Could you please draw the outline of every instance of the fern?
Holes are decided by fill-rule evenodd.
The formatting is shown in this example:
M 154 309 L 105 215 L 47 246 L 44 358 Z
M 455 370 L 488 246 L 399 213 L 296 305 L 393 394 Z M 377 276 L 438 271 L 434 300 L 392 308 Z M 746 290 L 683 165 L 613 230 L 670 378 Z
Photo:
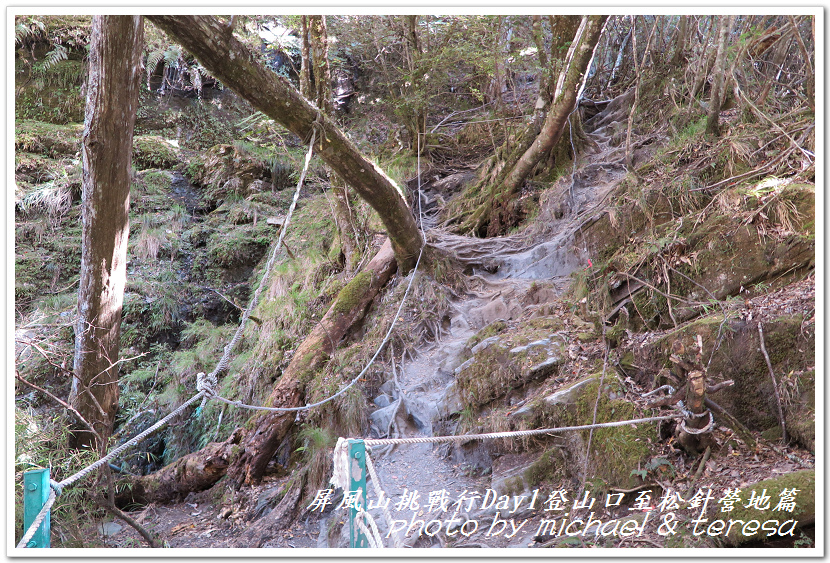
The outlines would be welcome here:
M 33 70 L 37 76 L 44 76 L 52 68 L 60 62 L 68 59 L 69 51 L 62 45 L 55 45 L 55 47 L 45 55 L 44 61 L 36 65 Z
M 147 55 L 145 66 L 145 70 L 147 75 L 148 90 L 149 88 L 150 80 L 154 72 L 156 67 L 163 57 L 167 46 L 163 46 L 156 49 Z
M 164 51 L 163 55 L 165 62 L 167 66 L 172 67 L 178 68 L 180 59 L 181 59 L 182 55 L 181 47 L 177 45 L 171 45 Z
M 46 27 L 44 23 L 38 20 L 32 19 L 27 23 L 20 23 L 15 26 L 15 44 L 20 45 L 28 39 L 36 39 L 46 35 Z

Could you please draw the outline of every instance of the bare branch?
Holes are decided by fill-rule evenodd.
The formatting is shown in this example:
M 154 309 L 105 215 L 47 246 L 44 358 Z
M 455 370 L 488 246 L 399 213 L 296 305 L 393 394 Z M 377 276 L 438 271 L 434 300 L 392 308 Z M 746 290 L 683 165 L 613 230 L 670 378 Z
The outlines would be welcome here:
M 99 442 L 101 441 L 100 436 L 86 419 L 75 409 L 70 405 L 45 389 L 38 386 L 30 382 L 21 376 L 17 370 L 15 370 L 15 378 L 32 388 L 42 393 L 55 402 L 68 410 L 83 425 L 94 435 Z

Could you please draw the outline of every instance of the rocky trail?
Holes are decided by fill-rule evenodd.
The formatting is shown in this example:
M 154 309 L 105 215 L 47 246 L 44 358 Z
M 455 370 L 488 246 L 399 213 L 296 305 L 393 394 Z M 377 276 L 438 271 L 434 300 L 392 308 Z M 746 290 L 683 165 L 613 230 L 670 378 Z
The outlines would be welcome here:
M 545 229 L 545 234 L 535 240 L 523 240 L 520 236 L 481 240 L 462 237 L 433 229 L 427 235 L 440 247 L 450 249 L 471 267 L 470 290 L 453 304 L 450 320 L 439 340 L 421 349 L 398 367 L 396 377 L 374 401 L 380 407 L 371 414 L 373 435 L 400 438 L 441 435 L 453 430 L 457 423 L 447 423 L 448 416 L 462 407 L 455 377 L 464 367 L 465 352 L 474 354 L 489 344 L 487 338 L 469 350 L 468 342 L 474 334 L 494 321 L 520 320 L 528 315 L 529 291 L 533 284 L 544 283 L 548 289 L 542 300 L 553 300 L 567 287 L 572 272 L 587 265 L 586 255 L 574 243 L 576 233 L 587 216 L 597 212 L 602 201 L 625 175 L 624 165 L 610 163 L 618 149 L 609 146 L 610 130 L 624 117 L 615 105 L 596 117 L 605 120 L 603 125 L 589 135 L 596 144 L 595 153 L 574 173 L 568 212 Z M 386 446 L 373 454 L 382 489 L 391 500 L 390 507 L 394 519 L 408 517 L 413 513 L 405 503 L 415 490 L 419 494 L 420 515 L 430 513 L 436 518 L 446 518 L 454 511 L 443 512 L 437 499 L 444 495 L 454 502 L 466 492 L 479 491 L 482 495 L 498 477 L 477 467 L 474 443 L 464 454 L 457 448 L 427 444 L 403 444 L 393 448 Z M 495 538 L 486 545 L 456 535 L 455 547 L 527 547 L 533 544 L 534 529 L 509 539 Z M 399 544 L 408 547 L 446 547 L 446 536 L 437 533 L 432 540 L 414 533 Z M 434 225 L 434 194 L 428 185 L 424 188 L 425 226 Z M 383 537 L 389 532 L 380 509 L 371 510 Z M 495 509 L 468 514 L 461 511 L 459 515 L 472 519 L 495 515 Z M 559 351 L 549 338 L 538 341 L 552 356 Z M 396 517 L 395 505 L 403 508 Z

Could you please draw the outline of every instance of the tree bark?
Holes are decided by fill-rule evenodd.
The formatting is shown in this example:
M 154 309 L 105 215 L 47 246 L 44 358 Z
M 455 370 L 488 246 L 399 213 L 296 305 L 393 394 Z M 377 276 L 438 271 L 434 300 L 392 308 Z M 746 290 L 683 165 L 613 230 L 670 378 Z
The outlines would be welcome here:
M 304 15 L 301 18 L 302 32 L 301 55 L 300 86 L 300 95 L 309 99 L 311 92 L 311 53 L 309 37 L 308 20 L 308 16 Z
M 412 213 L 406 202 L 403 191 L 376 165 L 367 159 L 329 118 L 305 100 L 286 80 L 261 65 L 250 51 L 227 30 L 217 18 L 206 16 L 182 16 L 154 15 L 147 18 L 172 36 L 191 53 L 216 77 L 248 101 L 256 108 L 280 123 L 302 139 L 310 139 L 312 129 L 318 127 L 317 152 L 325 162 L 377 211 L 390 237 L 396 258 L 402 271 L 406 272 L 413 267 L 422 245 L 422 240 Z
M 90 65 L 82 149 L 83 167 L 82 194 L 82 252 L 73 377 L 69 402 L 96 430 L 105 442 L 111 433 L 118 405 L 118 359 L 129 228 L 129 199 L 133 133 L 142 73 L 143 21 L 141 16 L 93 16 L 90 51 Z M 70 443 L 76 447 L 93 445 L 93 435 L 81 428 L 75 428 Z
M 184 497 L 191 492 L 197 492 L 208 489 L 224 476 L 228 467 L 234 445 L 240 437 L 236 432 L 227 442 L 212 442 L 198 451 L 184 456 L 154 473 L 143 476 L 126 478 L 128 485 L 116 493 L 115 504 L 121 508 L 135 503 L 142 504 L 172 502 Z
M 326 15 L 311 15 L 309 19 L 309 33 L 314 71 L 315 95 L 317 107 L 324 111 L 327 115 L 332 116 L 331 81 L 331 76 L 328 58 L 328 47 Z
M 341 250 L 344 257 L 344 270 L 347 274 L 351 274 L 354 270 L 359 259 L 358 242 L 356 239 L 356 232 L 349 203 L 348 186 L 332 183 L 331 187 L 331 191 L 333 195 L 333 208 L 334 217 L 341 245 Z
M 680 65 L 685 56 L 686 44 L 687 39 L 688 15 L 681 15 L 680 17 L 676 46 L 674 53 L 671 59 L 671 64 L 675 66 Z
M 478 234 L 486 224 L 488 236 L 498 235 L 504 227 L 512 224 L 511 200 L 534 168 L 543 159 L 559 140 L 567 124 L 568 117 L 575 107 L 582 79 L 587 71 L 604 24 L 608 16 L 585 16 L 582 21 L 574 37 L 568 56 L 559 75 L 552 103 L 538 133 L 513 163 L 508 162 L 504 172 L 498 175 L 486 190 L 490 195 L 474 212 L 470 220 L 464 224 Z
M 331 75 L 328 57 L 328 45 L 326 15 L 311 15 L 309 19 L 309 35 L 313 61 L 316 104 L 328 117 L 333 114 L 333 103 L 331 89 Z M 355 230 L 348 204 L 348 188 L 345 184 L 341 186 L 339 180 L 335 179 L 331 185 L 334 202 L 333 209 L 335 221 L 341 243 L 341 249 L 344 256 L 345 272 L 352 273 L 356 260 L 356 242 L 352 234 Z
M 352 326 L 363 317 L 368 306 L 397 269 L 390 241 L 387 240 L 365 269 L 343 288 L 323 318 L 301 344 L 266 402 L 266 406 L 294 408 L 301 406 L 305 397 L 305 388 L 323 369 L 331 354 Z M 259 482 L 269 462 L 294 423 L 296 412 L 256 414 L 249 422 L 250 430 L 242 443 L 242 454 L 232 462 L 227 475 L 237 484 L 251 484 Z
M 713 70 L 713 84 L 710 97 L 706 131 L 706 135 L 719 136 L 719 116 L 721 105 L 721 90 L 724 83 L 726 55 L 725 55 L 727 39 L 729 34 L 730 28 L 729 22 L 731 18 L 727 15 L 721 15 L 719 18 L 719 29 L 717 53 Z

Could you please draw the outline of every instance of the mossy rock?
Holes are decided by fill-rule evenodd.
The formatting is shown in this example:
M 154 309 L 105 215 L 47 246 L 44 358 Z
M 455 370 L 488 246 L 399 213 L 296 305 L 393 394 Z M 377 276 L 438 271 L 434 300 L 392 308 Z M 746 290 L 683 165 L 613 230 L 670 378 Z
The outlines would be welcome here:
M 523 387 L 532 381 L 554 376 L 566 357 L 566 345 L 561 336 L 551 333 L 552 329 L 562 328 L 561 321 L 548 318 L 536 318 L 528 321 L 519 328 L 507 331 L 507 324 L 499 321 L 490 324 L 468 341 L 468 346 L 473 342 L 478 342 L 471 348 L 475 353 L 472 358 L 460 366 L 456 374 L 458 387 L 465 406 L 477 408 L 494 400 L 503 398 L 513 390 Z M 494 335 L 485 338 L 489 333 Z
M 593 421 L 595 404 L 597 405 L 596 416 L 597 423 L 625 420 L 642 417 L 633 404 L 620 398 L 624 392 L 620 380 L 615 374 L 606 373 L 601 394 L 598 389 L 601 375 L 598 373 L 566 386 L 546 398 L 534 402 L 527 412 L 522 427 L 537 428 L 591 425 Z M 656 438 L 653 423 L 594 429 L 591 444 L 588 474 L 603 481 L 606 485 L 621 488 L 628 488 L 641 484 L 641 478 L 631 473 L 652 458 L 652 443 Z M 573 438 L 565 439 L 564 458 L 574 460 L 584 459 L 589 434 L 588 430 L 567 433 Z M 567 465 L 566 470 L 572 478 L 582 479 L 582 462 Z
M 254 226 L 254 224 L 238 225 L 226 230 L 213 232 L 208 238 L 207 248 L 209 256 L 215 265 L 227 269 L 249 266 L 253 267 L 264 255 L 272 241 L 273 229 L 263 221 Z
M 76 155 L 80 150 L 83 131 L 83 124 L 75 124 L 61 125 L 31 120 L 20 120 L 15 123 L 15 151 L 39 154 L 51 158 L 58 158 Z
M 785 411 L 786 427 L 789 435 L 804 447 L 814 453 L 816 440 L 815 421 L 816 408 L 815 403 L 815 369 L 808 369 L 796 376 L 795 378 L 800 394 L 792 404 L 786 405 Z
M 271 171 L 267 163 L 258 156 L 230 145 L 221 144 L 212 147 L 197 160 L 192 160 L 187 169 L 192 182 L 205 188 L 204 200 L 206 204 L 216 203 L 231 194 L 243 197 L 250 195 L 248 188 L 257 180 L 265 180 L 270 178 Z
M 153 168 L 162 169 L 168 169 L 173 168 L 179 163 L 178 149 L 168 141 L 158 136 L 146 135 L 148 136 L 135 136 L 133 140 L 133 162 L 136 168 L 140 170 Z
M 710 505 L 710 510 L 707 514 L 711 522 L 718 519 L 724 520 L 743 521 L 741 525 L 733 525 L 731 530 L 726 528 L 724 538 L 729 544 L 736 545 L 755 540 L 772 540 L 782 538 L 776 534 L 766 538 L 767 532 L 761 531 L 753 525 L 748 530 L 755 528 L 756 533 L 743 533 L 745 524 L 754 520 L 762 523 L 771 519 L 776 519 L 782 524 L 789 519 L 797 522 L 796 527 L 812 524 L 816 517 L 816 479 L 815 470 L 808 469 L 770 478 L 740 489 L 741 502 L 736 503 L 731 512 L 720 512 L 720 504 Z M 794 499 L 795 505 L 792 511 L 774 510 L 784 489 L 797 490 Z M 747 508 L 745 502 L 754 495 L 757 497 L 765 495 L 770 497 L 768 508 L 764 511 L 752 506 Z M 789 531 L 790 526 L 784 526 L 784 532 Z
M 489 324 L 480 330 L 468 340 L 467 347 L 471 348 L 488 338 L 496 335 L 507 329 L 507 323 L 501 320 L 497 320 Z

